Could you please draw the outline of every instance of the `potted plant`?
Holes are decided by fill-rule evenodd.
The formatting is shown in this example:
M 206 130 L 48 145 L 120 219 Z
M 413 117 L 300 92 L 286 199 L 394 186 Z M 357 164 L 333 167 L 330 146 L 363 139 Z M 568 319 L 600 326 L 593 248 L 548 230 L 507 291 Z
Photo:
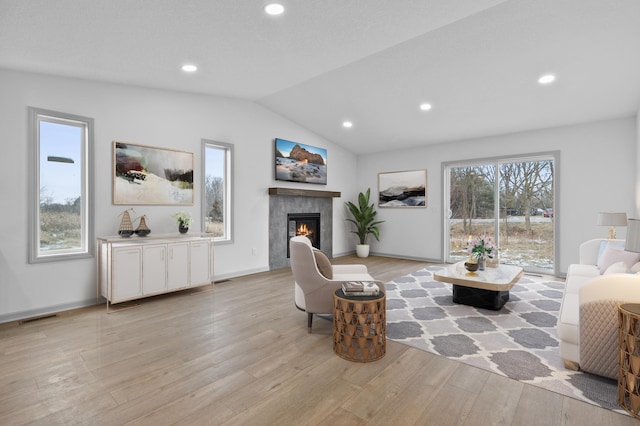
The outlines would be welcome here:
M 355 228 L 352 232 L 356 234 L 359 239 L 359 243 L 356 247 L 356 252 L 358 257 L 368 257 L 369 253 L 369 246 L 366 242 L 368 235 L 371 234 L 379 241 L 379 229 L 377 225 L 385 221 L 374 221 L 377 213 L 374 209 L 374 204 L 369 204 L 370 196 L 370 188 L 364 193 L 360 192 L 358 196 L 358 205 L 349 201 L 345 203 L 353 217 L 345 219 L 355 224 Z
M 475 238 L 469 237 L 467 248 L 467 252 L 470 256 L 470 261 L 478 264 L 478 269 L 484 270 L 486 261 L 494 258 L 494 253 L 498 251 L 490 236 L 485 235 Z
M 180 212 L 182 211 L 175 213 L 171 217 L 175 218 L 178 224 L 178 229 L 180 233 L 184 233 L 188 232 L 191 221 L 191 215 L 190 213 Z

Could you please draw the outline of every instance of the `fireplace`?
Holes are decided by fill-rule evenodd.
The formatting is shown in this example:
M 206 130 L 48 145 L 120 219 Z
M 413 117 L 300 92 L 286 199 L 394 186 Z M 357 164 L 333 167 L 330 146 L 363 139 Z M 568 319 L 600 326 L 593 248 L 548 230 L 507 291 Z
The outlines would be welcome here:
M 318 216 L 318 223 L 314 232 L 315 240 L 312 245 L 320 249 L 330 258 L 332 257 L 333 209 L 333 198 L 341 197 L 339 192 L 286 188 L 269 188 L 269 268 L 273 270 L 290 266 L 290 259 L 288 251 L 289 239 L 296 234 L 296 227 L 290 232 L 290 215 L 300 215 L 305 216 L 304 222 L 309 229 L 308 218 Z
M 321 247 L 321 234 L 320 229 L 321 221 L 321 217 L 320 213 L 289 213 L 287 216 L 287 231 L 288 237 L 287 241 L 292 237 L 301 235 L 306 236 L 310 239 L 313 247 L 320 249 Z M 289 245 L 287 242 L 287 258 L 290 258 Z

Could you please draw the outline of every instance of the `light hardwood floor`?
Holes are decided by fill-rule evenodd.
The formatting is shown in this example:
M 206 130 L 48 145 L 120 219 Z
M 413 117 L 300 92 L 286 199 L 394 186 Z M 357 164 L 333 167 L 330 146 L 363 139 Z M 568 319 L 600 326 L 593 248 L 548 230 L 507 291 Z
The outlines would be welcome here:
M 348 362 L 332 353 L 331 321 L 315 318 L 313 335 L 306 332 L 306 314 L 294 308 L 291 272 L 285 269 L 236 278 L 211 286 L 143 300 L 138 307 L 107 314 L 104 305 L 59 314 L 55 317 L 22 324 L 10 323 L 0 325 L 0 425 L 26 424 L 167 425 L 432 425 L 636 425 L 635 419 L 390 341 L 384 359 L 366 364 Z M 334 263 L 366 263 L 375 277 L 387 281 L 428 265 L 422 262 L 375 257 L 363 260 L 348 256 L 334 259 Z

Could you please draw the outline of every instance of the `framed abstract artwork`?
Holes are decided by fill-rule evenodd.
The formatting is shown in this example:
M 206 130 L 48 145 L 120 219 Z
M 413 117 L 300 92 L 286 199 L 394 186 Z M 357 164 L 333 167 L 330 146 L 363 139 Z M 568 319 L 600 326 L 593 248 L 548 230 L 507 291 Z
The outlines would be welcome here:
M 398 207 L 402 208 L 421 207 L 426 207 L 427 170 L 414 170 L 412 171 L 406 171 L 379 173 L 378 178 L 379 200 L 378 207 Z
M 113 141 L 113 204 L 142 205 L 193 205 L 194 201 L 193 173 L 194 169 L 194 154 L 190 152 L 140 145 L 127 142 Z

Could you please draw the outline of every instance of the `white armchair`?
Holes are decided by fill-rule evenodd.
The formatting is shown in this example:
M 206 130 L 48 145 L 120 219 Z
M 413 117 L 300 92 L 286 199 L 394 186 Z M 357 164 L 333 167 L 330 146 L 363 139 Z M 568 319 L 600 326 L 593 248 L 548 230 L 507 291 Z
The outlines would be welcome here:
M 327 257 L 321 252 L 313 248 L 309 239 L 303 236 L 297 236 L 290 239 L 290 258 L 291 268 L 295 282 L 294 286 L 295 304 L 301 310 L 307 312 L 308 318 L 308 332 L 311 333 L 312 328 L 313 314 L 333 314 L 333 293 L 342 286 L 343 281 L 376 281 L 381 289 L 385 288 L 381 281 L 377 281 L 369 274 L 366 266 L 361 264 L 343 265 L 331 265 Z

